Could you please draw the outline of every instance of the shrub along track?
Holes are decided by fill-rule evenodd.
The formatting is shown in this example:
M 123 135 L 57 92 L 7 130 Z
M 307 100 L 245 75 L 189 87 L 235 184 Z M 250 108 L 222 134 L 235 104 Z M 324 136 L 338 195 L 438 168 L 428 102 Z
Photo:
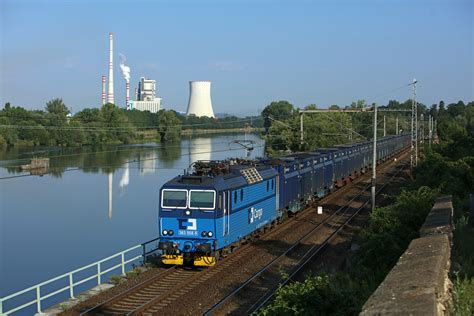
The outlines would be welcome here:
M 248 243 L 240 247 L 225 259 L 219 261 L 216 266 L 205 269 L 198 269 L 172 268 L 150 276 L 148 281 L 142 282 L 91 310 L 88 310 L 88 314 L 112 314 L 143 313 L 148 314 L 147 310 L 153 313 L 172 312 L 176 314 L 194 314 L 204 311 L 222 298 L 223 294 L 231 291 L 253 274 L 286 251 L 292 245 L 317 227 L 328 230 L 321 223 L 326 223 L 332 214 L 344 204 L 347 196 L 356 196 L 367 184 L 368 174 L 361 176 L 348 185 L 321 200 L 319 204 L 325 206 L 325 215 L 317 215 L 312 208 L 308 208 L 261 236 L 261 238 L 252 243 Z M 89 303 L 87 301 L 65 313 L 83 311 L 101 301 L 93 298 Z M 390 160 L 378 166 L 380 172 L 392 165 Z M 137 295 L 138 290 L 141 294 Z
M 324 250 L 338 235 L 370 202 L 370 184 L 359 193 L 324 221 L 324 225 L 319 225 L 294 244 L 287 250 L 245 281 L 242 285 L 227 295 L 207 311 L 204 315 L 224 314 L 239 315 L 246 315 L 251 314 L 256 311 L 272 298 L 273 294 L 280 284 L 284 285 L 300 273 L 311 260 L 317 256 L 321 255 Z M 389 182 L 394 178 L 404 169 L 406 165 L 402 165 L 398 170 L 384 179 L 383 185 L 377 190 L 377 194 L 382 191 Z M 286 275 L 282 278 L 282 270 Z

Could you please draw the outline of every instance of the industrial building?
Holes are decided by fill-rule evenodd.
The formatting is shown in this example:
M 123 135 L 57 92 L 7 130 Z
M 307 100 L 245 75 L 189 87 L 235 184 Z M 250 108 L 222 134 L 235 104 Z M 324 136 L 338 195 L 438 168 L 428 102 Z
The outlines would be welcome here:
M 156 96 L 156 81 L 151 79 L 146 79 L 145 77 L 141 77 L 138 86 L 136 90 L 136 100 L 130 101 L 127 105 L 127 109 L 130 110 L 148 111 L 152 113 L 158 113 L 161 109 L 161 98 Z
M 187 115 L 193 115 L 199 117 L 205 116 L 214 118 L 215 117 L 212 106 L 211 97 L 211 81 L 189 81 L 190 89 L 188 106 L 187 111 Z

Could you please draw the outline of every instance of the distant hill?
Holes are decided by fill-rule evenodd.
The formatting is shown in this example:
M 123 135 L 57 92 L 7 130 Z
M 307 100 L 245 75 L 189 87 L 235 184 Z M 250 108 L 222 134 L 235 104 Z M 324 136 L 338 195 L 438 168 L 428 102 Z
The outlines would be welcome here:
M 236 115 L 232 115 L 227 113 L 216 113 L 215 116 L 217 118 L 224 118 L 234 116 Z

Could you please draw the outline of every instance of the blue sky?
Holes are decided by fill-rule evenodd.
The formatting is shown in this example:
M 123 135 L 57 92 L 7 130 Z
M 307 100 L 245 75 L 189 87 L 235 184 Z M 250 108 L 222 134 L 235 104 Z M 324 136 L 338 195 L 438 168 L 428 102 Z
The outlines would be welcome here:
M 384 105 L 390 99 L 405 100 L 410 97 L 410 88 L 401 86 L 416 78 L 418 82 L 418 100 L 426 104 L 474 100 L 474 24 L 474 2 L 469 0 L 355 1 L 224 1 L 78 1 L 0 0 L 0 47 L 1 53 L 0 76 L 0 102 L 37 109 L 43 108 L 48 100 L 60 96 L 75 113 L 83 108 L 100 106 L 101 90 L 101 75 L 107 74 L 108 50 L 108 32 L 114 32 L 116 104 L 124 106 L 125 85 L 118 68 L 118 53 L 124 53 L 131 70 L 133 88 L 141 75 L 157 80 L 157 91 L 167 109 L 185 110 L 188 102 L 188 80 L 211 80 L 214 111 L 241 115 L 257 113 L 273 100 L 288 100 L 297 107 L 313 103 L 325 107 L 332 104 L 347 105 L 358 98 Z

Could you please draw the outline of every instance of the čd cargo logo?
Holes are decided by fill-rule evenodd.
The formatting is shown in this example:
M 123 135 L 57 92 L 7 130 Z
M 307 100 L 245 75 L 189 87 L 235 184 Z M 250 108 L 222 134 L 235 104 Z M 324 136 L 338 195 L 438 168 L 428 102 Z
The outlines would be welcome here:
M 197 229 L 197 220 L 195 219 L 178 219 L 179 225 L 179 229 L 182 230 L 189 230 L 196 231 Z
M 253 207 L 249 209 L 249 223 L 252 223 L 257 220 L 260 220 L 263 214 L 263 208 L 257 209 Z

